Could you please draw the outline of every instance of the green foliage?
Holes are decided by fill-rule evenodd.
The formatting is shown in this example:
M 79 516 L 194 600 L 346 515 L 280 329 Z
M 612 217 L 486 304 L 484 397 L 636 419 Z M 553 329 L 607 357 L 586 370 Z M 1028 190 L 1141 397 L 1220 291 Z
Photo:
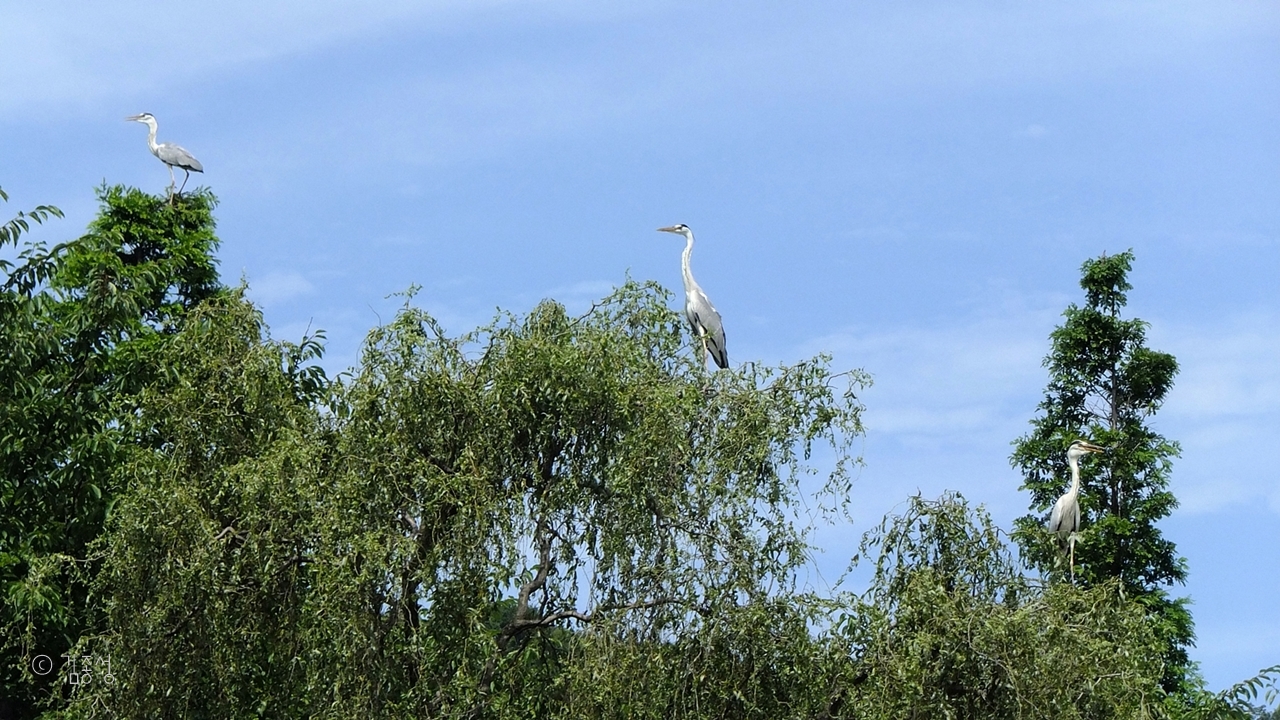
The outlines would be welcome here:
M 221 291 L 213 255 L 218 243 L 212 211 L 217 202 L 206 189 L 185 195 L 175 204 L 131 188 L 103 186 L 98 192 L 102 208 L 85 236 L 70 245 L 49 285 L 69 302 L 67 320 L 89 335 L 81 341 L 109 344 L 145 335 L 147 330 L 172 331 L 188 310 Z
M 1023 578 L 987 514 L 980 508 L 973 512 L 958 494 L 932 502 L 914 496 L 902 516 L 891 517 L 864 537 L 860 554 L 876 558 L 873 585 L 845 614 L 836 631 L 850 650 L 852 660 L 840 674 L 832 715 L 853 718 L 949 717 L 954 718 L 1144 718 L 1160 710 L 1161 647 L 1139 607 L 1124 599 L 1115 580 L 1086 589 L 1064 584 L 1037 586 Z
M 102 210 L 85 237 L 47 249 L 43 244 L 26 244 L 15 263 L 2 263 L 5 276 L 0 302 L 0 428 L 0 590 L 5 600 L 0 613 L 0 695 L 32 712 L 37 698 L 53 690 L 54 678 L 32 675 L 29 662 L 37 653 L 56 658 L 98 620 L 86 581 L 93 568 L 86 547 L 98 536 L 115 500 L 114 470 L 126 438 L 121 421 L 133 415 L 132 395 L 165 370 L 154 361 L 154 349 L 188 309 L 219 292 L 212 257 L 212 196 L 188 195 L 176 207 L 132 189 L 101 188 Z M 41 207 L 0 227 L 0 241 L 17 243 L 30 224 L 61 215 L 55 208 Z
M 680 322 L 657 287 L 628 284 L 580 318 L 547 301 L 524 318 L 506 317 L 465 337 L 448 337 L 427 314 L 410 307 L 370 335 L 359 371 L 323 401 L 333 413 L 319 413 L 289 371 L 289 348 L 263 341 L 256 316 L 237 299 L 204 303 L 161 351 L 162 365 L 176 370 L 141 393 L 138 423 L 155 441 L 131 448 L 116 481 L 127 489 L 100 545 L 104 565 L 94 590 L 106 599 L 110 631 L 84 641 L 81 651 L 110 658 L 121 685 L 88 689 L 77 708 L 107 708 L 116 716 L 238 716 L 258 714 L 382 717 L 410 714 L 521 717 L 605 713 L 622 686 L 598 687 L 596 677 L 665 667 L 673 683 L 682 667 L 706 667 L 706 683 L 663 704 L 677 717 L 719 704 L 727 715 L 777 717 L 777 694 L 794 679 L 778 659 L 814 653 L 806 626 L 815 607 L 794 593 L 795 571 L 810 553 L 803 531 L 792 523 L 807 456 L 814 442 L 831 443 L 842 457 L 861 427 L 855 391 L 863 375 L 833 376 L 822 359 L 774 369 L 753 365 L 709 375 L 686 350 Z M 846 461 L 828 478 L 827 490 L 838 504 L 847 492 Z M 640 666 L 633 652 L 666 660 Z
M 30 230 L 30 223 L 42 224 L 51 218 L 55 217 L 59 218 L 63 217 L 62 211 L 53 206 L 41 205 L 33 209 L 30 213 L 19 211 L 15 217 L 0 226 L 0 248 L 10 244 L 17 246 L 21 235 Z M 7 273 L 15 266 L 7 261 L 0 261 L 0 269 Z M 8 202 L 8 195 L 0 187 L 0 202 Z
M 314 539 L 308 533 L 324 497 L 317 489 L 315 466 L 325 462 L 313 440 L 318 415 L 298 399 L 301 389 L 286 370 L 287 346 L 263 342 L 259 314 L 238 296 L 210 300 L 193 311 L 179 332 L 159 351 L 162 364 L 175 370 L 141 393 L 134 435 L 152 437 L 153 442 L 131 446 L 116 471 L 123 491 L 98 550 L 103 562 L 94 589 L 103 599 L 110 633 L 81 639 L 77 653 L 110 660 L 119 683 L 90 700 L 116 716 L 238 717 L 257 714 L 296 671 L 296 658 L 306 659 L 298 640 L 300 603 L 310 584 L 305 563 Z M 288 705 L 269 705 L 274 714 L 299 715 Z
M 1191 720 L 1277 720 L 1280 716 L 1280 705 L 1269 711 L 1253 704 L 1260 699 L 1272 706 L 1280 696 L 1280 664 L 1260 670 L 1258 674 L 1216 694 L 1198 688 L 1171 699 L 1170 706 L 1174 716 Z
M 576 718 L 820 718 L 828 711 L 835 668 L 847 661 L 838 654 L 842 649 L 813 636 L 810 629 L 819 612 L 825 613 L 829 605 L 807 595 L 755 601 L 723 609 L 720 613 L 703 613 L 696 626 L 671 639 L 645 637 L 641 632 L 617 626 L 601 626 L 575 638 L 573 661 L 566 669 L 563 706 L 547 717 Z
M 1104 574 L 1113 557 L 1094 547 L 1080 586 L 1027 580 L 985 512 L 952 495 L 932 503 L 918 498 L 864 537 L 860 555 L 875 560 L 868 592 L 822 597 L 800 590 L 796 576 L 813 551 L 801 513 L 845 510 L 862 408 L 854 393 L 870 382 L 862 372 L 832 373 L 826 359 L 707 373 L 661 287 L 629 282 L 578 318 L 551 301 L 456 337 L 412 305 L 369 334 L 359 366 L 332 383 L 318 366 L 320 333 L 294 344 L 270 340 L 253 305 L 216 281 L 211 195 L 196 193 L 167 201 L 122 188 L 102 188 L 102 212 L 84 237 L 51 250 L 29 245 L 7 274 L 0 339 L 15 350 L 0 359 L 5 436 L 0 451 L 0 577 L 4 582 L 4 693 L 22 717 L 92 717 L 841 718 L 1238 717 L 1275 681 L 1276 667 L 1220 695 L 1188 690 L 1170 701 L 1160 686 L 1170 640 L 1185 628 L 1163 591 L 1167 566 Z M 1140 526 L 1171 506 L 1158 500 L 1175 446 L 1143 431 L 1177 369 L 1171 358 L 1143 349 L 1141 322 L 1121 320 L 1129 257 L 1085 265 L 1089 308 L 1069 310 L 1045 417 L 1076 418 L 1075 426 L 1038 425 L 1025 446 L 1041 501 L 1060 490 L 1062 443 L 1080 432 L 1126 447 L 1129 454 L 1087 477 L 1095 528 L 1102 502 L 1129 507 L 1128 558 L 1163 549 Z M 1068 349 L 1088 333 L 1110 338 L 1116 363 L 1071 367 Z M 811 505 L 806 479 L 815 445 L 833 450 L 836 462 Z M 79 656 L 47 678 L 30 673 L 32 655 Z M 1120 390 L 1101 395 L 1087 375 L 1109 367 Z M 94 684 L 70 686 L 72 668 L 97 670 Z M 1124 398 L 1111 424 L 1099 399 Z M 16 220 L 5 226 L 13 240 L 30 226 Z M 44 220 L 57 212 L 42 208 L 18 219 Z
M 1148 421 L 1161 405 L 1178 370 L 1174 357 L 1145 347 L 1146 322 L 1119 317 L 1131 287 L 1126 278 L 1134 257 L 1127 252 L 1084 262 L 1081 284 L 1087 298 L 1084 307 L 1068 306 L 1063 323 L 1051 335 L 1052 348 L 1045 362 L 1051 378 L 1030 433 L 1016 441 L 1011 463 L 1022 472 L 1034 512 L 1045 513 L 1070 482 L 1065 453 L 1070 442 L 1081 437 L 1111 448 L 1110 452 L 1082 463 L 1080 503 L 1083 529 L 1075 549 L 1076 577 L 1083 586 L 1095 586 L 1117 579 L 1124 592 L 1149 608 L 1156 631 L 1167 646 L 1164 687 L 1171 692 L 1183 686 L 1190 668 L 1186 652 L 1194 637 L 1186 599 L 1170 599 L 1165 587 L 1186 581 L 1185 560 L 1177 556 L 1174 544 L 1163 537 L 1156 524 L 1176 507 L 1176 499 L 1168 490 L 1169 474 L 1179 447 L 1150 428 Z M 1064 578 L 1066 561 L 1051 535 L 1044 530 L 1044 515 L 1030 515 L 1017 520 L 1015 536 L 1026 559 L 1052 577 Z

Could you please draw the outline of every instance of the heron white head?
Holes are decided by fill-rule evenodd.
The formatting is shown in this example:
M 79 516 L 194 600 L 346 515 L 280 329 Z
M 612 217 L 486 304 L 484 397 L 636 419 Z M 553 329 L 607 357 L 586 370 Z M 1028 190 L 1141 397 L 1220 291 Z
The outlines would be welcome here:
M 1077 461 L 1081 458 L 1090 453 L 1106 453 L 1108 449 L 1088 442 L 1083 440 L 1075 440 L 1068 449 L 1067 456 L 1069 461 Z
M 680 224 L 656 229 L 661 232 L 665 232 L 682 235 L 687 238 L 691 237 L 692 233 L 691 229 L 687 225 Z
M 126 121 L 133 121 L 143 123 L 149 125 L 154 125 L 156 121 L 155 117 L 149 113 L 146 112 L 125 118 Z

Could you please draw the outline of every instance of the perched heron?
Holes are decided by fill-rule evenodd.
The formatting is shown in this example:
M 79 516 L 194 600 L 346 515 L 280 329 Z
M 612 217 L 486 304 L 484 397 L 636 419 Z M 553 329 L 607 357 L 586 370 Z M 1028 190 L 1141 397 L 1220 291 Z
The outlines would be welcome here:
M 694 279 L 690 267 L 690 260 L 694 239 L 691 229 L 685 225 L 679 224 L 674 226 L 659 228 L 658 231 L 682 235 L 686 238 L 686 245 L 682 255 L 682 272 L 685 291 L 685 315 L 695 336 L 699 338 L 704 350 L 704 366 L 708 354 L 713 358 L 717 366 L 722 369 L 728 369 L 728 359 L 723 326 L 721 317 L 706 295 Z
M 171 175 L 170 191 L 177 185 L 173 170 L 176 167 L 184 170 L 185 175 L 182 187 L 178 188 L 178 195 L 182 192 L 191 172 L 204 172 L 201 163 L 192 156 L 190 152 L 175 144 L 169 143 L 157 143 L 156 139 L 157 127 L 157 121 L 152 114 L 144 112 L 138 115 L 127 117 L 126 121 L 134 121 L 146 124 L 149 128 L 148 142 L 151 152 L 168 167 Z
M 1071 574 L 1074 580 L 1074 546 L 1080 523 L 1079 491 L 1081 482 L 1080 477 L 1079 460 L 1087 454 L 1106 452 L 1106 448 L 1081 440 L 1077 440 L 1071 444 L 1067 452 L 1067 456 L 1072 478 L 1068 491 L 1056 501 L 1051 512 L 1048 529 L 1069 545 Z

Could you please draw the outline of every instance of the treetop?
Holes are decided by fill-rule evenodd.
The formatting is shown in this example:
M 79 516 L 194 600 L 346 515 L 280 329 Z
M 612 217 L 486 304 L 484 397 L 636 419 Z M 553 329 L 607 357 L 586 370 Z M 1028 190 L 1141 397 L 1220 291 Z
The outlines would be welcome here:
M 1110 256 L 1104 254 L 1096 259 L 1087 259 L 1082 266 L 1081 287 L 1085 290 L 1088 305 L 1092 308 L 1103 308 L 1111 314 L 1118 314 L 1119 309 L 1127 303 L 1126 291 L 1133 288 L 1126 278 L 1134 258 L 1132 250 L 1127 250 L 1119 254 Z

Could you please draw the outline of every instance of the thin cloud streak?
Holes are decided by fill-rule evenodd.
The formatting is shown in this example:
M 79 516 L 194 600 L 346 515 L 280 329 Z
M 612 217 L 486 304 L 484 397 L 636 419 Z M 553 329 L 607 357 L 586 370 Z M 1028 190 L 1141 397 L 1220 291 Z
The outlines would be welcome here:
M 987 469 L 1005 465 L 1011 440 L 1027 431 L 1027 422 L 1035 417 L 1047 378 L 1041 359 L 1049 352 L 1048 333 L 1061 319 L 1042 304 L 1025 303 L 1023 310 L 957 320 L 951 327 L 909 328 L 890 333 L 848 331 L 825 336 L 804 345 L 800 357 L 824 350 L 834 354 L 838 366 L 858 365 L 873 374 L 875 385 L 864 394 L 868 432 L 875 444 L 892 443 L 916 449 L 913 468 L 930 478 L 950 476 L 959 483 L 948 488 L 966 491 L 964 470 L 957 474 L 956 453 L 980 454 Z M 1148 343 L 1154 349 L 1174 353 L 1182 368 L 1166 405 L 1152 418 L 1157 430 L 1181 443 L 1184 456 L 1175 462 L 1173 480 L 1182 513 L 1218 513 L 1261 501 L 1280 514 L 1280 481 L 1251 449 L 1262 446 L 1280 447 L 1280 324 L 1272 317 L 1243 316 L 1223 326 L 1159 324 Z M 977 487 L 998 488 L 976 477 Z M 882 475 L 873 464 L 868 475 Z M 990 498 L 1002 506 L 1006 499 Z
M 1216 513 L 1261 502 L 1280 515 L 1280 482 L 1266 453 L 1258 454 L 1256 448 L 1280 447 L 1280 318 L 1264 313 L 1246 313 L 1210 326 L 1153 324 L 1152 343 L 1176 355 L 1181 370 L 1161 415 L 1164 433 L 1181 441 L 1183 458 L 1176 467 L 1176 493 L 1181 502 L 1181 511 L 1191 514 Z
M 290 148 L 245 142 L 239 150 L 262 161 L 294 168 L 319 146 L 330 148 L 325 162 L 332 162 L 334 128 L 359 128 L 368 141 L 350 149 L 352 164 L 374 156 L 411 165 L 441 166 L 497 157 L 532 138 L 552 138 L 642 128 L 678 108 L 681 122 L 720 122 L 716 108 L 728 105 L 768 106 L 820 102 L 825 105 L 873 104 L 905 95 L 924 97 L 1015 84 L 1070 83 L 1151 65 L 1166 67 L 1184 61 L 1189 47 L 1243 31 L 1264 32 L 1273 13 L 1255 4 L 1137 4 L 1120 12 L 1107 2 L 1020 10 L 936 4 L 924 12 L 894 7 L 863 8 L 836 21 L 821 13 L 800 14 L 764 28 L 749 24 L 710 28 L 693 42 L 683 37 L 659 37 L 624 51 L 630 60 L 624 70 L 545 52 L 513 59 L 500 54 L 465 66 L 441 69 L 428 62 L 389 69 L 380 82 L 349 92 L 335 107 L 302 110 L 284 120 L 298 141 Z M 0 102 L 0 118 L 46 102 L 84 103 L 87 99 L 177 90 L 172 85 L 409 26 L 467 28 L 506 4 L 496 0 L 475 5 L 458 2 L 363 5 L 336 1 L 302 13 L 282 2 L 267 7 L 267 20 L 237 4 L 228 10 L 165 12 L 179 26 L 200 27 L 202 37 L 182 47 L 164 40 L 163 23 L 150 13 L 66 18 L 67 30 L 51 31 L 46 23 L 0 53 L 0 82 L 17 89 Z M 582 3 L 547 1 L 534 6 L 570 25 L 574 17 L 620 31 L 640 13 L 651 21 L 663 15 L 661 6 L 644 11 L 622 5 L 614 15 L 591 11 Z M 97 19 L 118 30 L 124 40 L 78 42 Z M 1081 29 L 1109 23 L 1087 53 L 1078 46 Z M 696 5 L 669 14 L 700 24 L 707 9 Z M 609 33 L 588 33 L 580 41 L 603 54 Z M 1035 139 L 1050 132 L 1044 124 L 1032 124 L 1019 134 Z M 763 11 L 747 6 L 744 16 Z
M 314 292 L 314 285 L 301 274 L 294 271 L 277 272 L 268 272 L 262 277 L 249 283 L 249 288 L 247 293 L 251 299 L 265 306 L 270 306 L 298 298 Z
M 67 104 L 80 106 L 114 96 L 142 93 L 341 43 L 415 24 L 441 32 L 478 18 L 496 18 L 495 9 L 517 5 L 526 10 L 531 4 L 501 0 L 436 0 L 426 3 L 403 0 L 375 3 L 335 0 L 300 3 L 283 0 L 232 0 L 214 5 L 164 3 L 152 0 L 128 4 L 83 2 L 48 5 L 16 5 L 6 9 L 4 26 L 0 31 L 0 81 L 8 90 L 0 100 L 0 117 L 42 106 Z M 535 10 L 593 18 L 606 14 L 571 0 L 546 0 L 531 5 Z

